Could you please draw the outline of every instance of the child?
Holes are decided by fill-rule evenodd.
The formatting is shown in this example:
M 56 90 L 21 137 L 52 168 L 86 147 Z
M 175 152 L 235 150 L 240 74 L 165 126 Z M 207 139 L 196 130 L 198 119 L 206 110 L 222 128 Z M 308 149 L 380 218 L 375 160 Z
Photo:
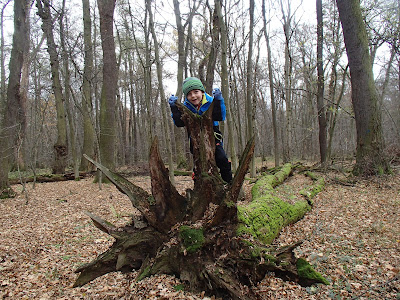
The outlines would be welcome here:
M 207 110 L 213 101 L 215 101 L 214 108 L 212 115 L 213 119 L 213 126 L 216 145 L 215 154 L 216 163 L 220 171 L 221 176 L 224 181 L 231 184 L 232 178 L 231 164 L 227 157 L 222 145 L 222 135 L 219 129 L 219 121 L 224 121 L 226 116 L 226 109 L 221 91 L 217 88 L 213 90 L 213 97 L 205 93 L 205 89 L 201 81 L 195 77 L 188 77 L 183 82 L 183 92 L 185 96 L 185 100 L 183 104 L 194 113 L 201 115 Z M 183 127 L 184 123 L 181 119 L 181 113 L 175 104 L 178 98 L 173 95 L 169 98 L 169 102 L 174 122 L 177 127 Z M 193 153 L 191 143 L 190 145 L 191 154 Z

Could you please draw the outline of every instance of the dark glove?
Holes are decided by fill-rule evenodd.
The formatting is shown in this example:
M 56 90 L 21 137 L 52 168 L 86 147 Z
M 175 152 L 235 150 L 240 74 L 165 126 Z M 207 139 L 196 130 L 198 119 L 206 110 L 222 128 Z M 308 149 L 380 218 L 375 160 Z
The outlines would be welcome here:
M 223 99 L 221 91 L 219 88 L 215 88 L 214 90 L 213 88 L 212 94 L 215 100 L 221 100 Z
M 178 98 L 177 96 L 171 95 L 168 101 L 170 106 L 172 107 L 175 106 L 176 102 L 177 102 Z
M 214 121 L 223 121 L 225 118 L 225 107 L 224 100 L 222 96 L 221 90 L 219 88 L 215 88 L 214 90 L 213 88 L 212 94 L 214 98 L 215 105 L 213 110 L 212 117 Z

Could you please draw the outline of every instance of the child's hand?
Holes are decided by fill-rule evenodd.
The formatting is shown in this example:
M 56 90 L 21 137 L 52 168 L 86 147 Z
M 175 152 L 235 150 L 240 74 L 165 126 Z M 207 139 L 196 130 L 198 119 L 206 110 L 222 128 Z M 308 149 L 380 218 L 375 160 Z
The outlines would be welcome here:
M 222 94 L 219 88 L 215 88 L 212 92 L 212 94 L 215 100 L 222 100 L 223 96 L 222 98 Z
M 177 102 L 178 98 L 177 96 L 171 95 L 168 101 L 170 106 L 175 106 L 176 102 Z

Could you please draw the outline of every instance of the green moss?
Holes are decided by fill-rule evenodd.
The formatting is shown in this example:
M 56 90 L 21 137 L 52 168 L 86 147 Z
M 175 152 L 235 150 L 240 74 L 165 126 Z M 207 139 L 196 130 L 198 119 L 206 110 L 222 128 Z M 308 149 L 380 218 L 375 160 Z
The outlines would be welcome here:
M 186 158 L 184 155 L 180 155 L 177 159 L 177 169 L 187 169 L 188 166 Z
M 151 269 L 151 267 L 149 266 L 145 268 L 140 274 L 137 278 L 136 281 L 140 281 L 145 278 L 151 275 L 150 273 Z
M 10 187 L 3 189 L 0 194 L 0 199 L 15 198 L 16 196 L 16 192 Z
M 321 177 L 319 178 L 314 175 L 311 175 L 314 177 L 310 177 L 316 182 L 313 185 L 309 186 L 308 186 L 300 191 L 300 194 L 306 197 L 306 199 L 312 202 L 311 200 L 320 192 L 324 189 L 325 185 L 325 183 L 324 178 Z
M 153 196 L 150 195 L 148 198 L 148 201 L 150 205 L 155 205 L 156 203 L 156 202 Z
M 183 291 L 184 289 L 184 285 L 183 284 L 179 284 L 179 285 L 174 286 L 174 289 L 177 291 L 181 291 L 182 290 Z
M 316 182 L 310 187 L 305 189 L 300 193 L 306 196 L 306 201 L 298 201 L 292 204 L 282 200 L 274 194 L 274 187 L 280 184 L 291 174 L 293 165 L 289 164 L 285 164 L 276 174 L 262 177 L 255 183 L 252 189 L 253 200 L 250 204 L 243 206 L 238 206 L 238 215 L 239 223 L 237 231 L 238 234 L 251 234 L 262 242 L 268 244 L 272 242 L 275 237 L 279 234 L 283 227 L 296 222 L 302 218 L 306 212 L 311 209 L 311 199 L 324 188 L 325 183 L 323 178 L 319 178 L 311 173 L 306 175 L 310 177 Z
M 185 225 L 180 227 L 180 236 L 183 242 L 183 244 L 188 253 L 193 253 L 200 249 L 203 245 L 205 241 L 204 235 L 203 233 L 203 229 L 195 229 Z
M 252 195 L 253 199 L 269 194 L 273 189 L 276 186 L 280 184 L 289 176 L 292 171 L 292 165 L 289 163 L 282 166 L 281 170 L 276 173 L 274 174 L 276 175 L 270 175 L 262 177 L 255 183 L 252 189 Z
M 314 181 L 318 180 L 318 176 L 314 175 L 316 174 L 310 171 L 307 171 L 303 174 L 306 174 L 304 175 L 310 178 Z
M 309 279 L 318 283 L 322 283 L 326 285 L 330 285 L 329 284 L 328 280 L 323 277 L 319 272 L 315 271 L 311 265 L 304 259 L 303 258 L 299 258 L 296 263 L 297 270 L 298 274 L 301 278 Z
M 263 243 L 270 244 L 277 235 L 278 235 L 282 228 L 301 219 L 310 208 L 307 201 L 299 201 L 292 205 L 273 195 L 267 195 L 252 201 L 249 205 L 243 206 L 238 206 L 238 213 L 239 225 L 237 231 L 238 235 L 246 233 L 253 235 Z
M 225 203 L 226 207 L 230 208 L 235 207 L 236 203 L 232 201 L 226 201 Z
M 264 254 L 263 256 L 265 260 L 273 264 L 275 264 L 275 263 L 277 260 L 277 258 L 273 256 L 268 254 Z
M 241 243 L 244 246 L 240 247 L 243 249 L 247 248 L 246 251 L 241 251 L 240 256 L 245 259 L 252 259 L 250 260 L 259 259 L 259 260 L 263 259 L 269 264 L 275 265 L 276 260 L 278 259 L 276 257 L 270 254 L 269 255 L 270 251 L 267 247 L 258 246 L 254 244 L 248 240 L 242 238 Z
M 244 245 L 248 247 L 252 247 L 255 245 L 253 243 L 245 239 L 241 239 L 240 242 L 244 244 Z
M 174 170 L 174 175 L 177 176 L 190 176 L 192 173 L 192 171 L 178 170 Z

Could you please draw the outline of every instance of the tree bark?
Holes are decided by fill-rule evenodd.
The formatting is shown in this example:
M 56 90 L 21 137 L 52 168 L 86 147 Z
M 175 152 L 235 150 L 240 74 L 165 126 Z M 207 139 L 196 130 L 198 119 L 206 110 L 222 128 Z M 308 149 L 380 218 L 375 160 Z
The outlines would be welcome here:
M 352 94 L 352 101 L 356 124 L 357 140 L 356 163 L 353 170 L 354 174 L 367 176 L 389 172 L 389 165 L 388 160 L 383 152 L 384 148 L 381 119 L 381 112 L 378 106 L 378 95 L 375 86 L 370 55 L 369 51 L 367 34 L 361 10 L 360 3 L 358 0 L 336 0 L 342 25 L 344 38 L 349 64 L 351 78 Z
M 222 9 L 221 0 L 215 2 L 216 9 L 218 16 L 219 21 L 219 25 L 221 32 L 221 90 L 224 97 L 227 113 L 227 123 L 228 139 L 230 154 L 232 162 L 232 167 L 235 171 L 238 167 L 238 162 L 234 140 L 234 130 L 233 120 L 231 100 L 230 97 L 231 95 L 229 87 L 228 59 L 228 34 L 224 18 L 222 13 Z
M 173 0 L 174 9 L 174 13 L 176 22 L 178 38 L 178 53 L 177 76 L 177 90 L 175 94 L 181 100 L 183 94 L 182 87 L 184 72 L 186 65 L 185 61 L 186 57 L 185 48 L 185 29 L 182 23 L 182 18 L 180 10 L 180 4 L 178 0 Z M 184 138 L 183 129 L 173 126 L 173 130 L 175 131 L 176 159 L 178 167 L 181 165 L 185 165 L 186 161 L 184 152 Z
M 318 121 L 319 125 L 319 137 L 320 159 L 321 164 L 325 166 L 327 155 L 327 129 L 326 112 L 324 100 L 324 83 L 323 54 L 323 40 L 324 42 L 323 28 L 322 0 L 316 0 L 317 22 L 317 68 L 318 78 L 317 85 L 318 89 L 317 94 Z
M 214 74 L 216 66 L 217 59 L 217 55 L 220 48 L 220 44 L 219 33 L 220 29 L 219 18 L 216 5 L 212 14 L 213 21 L 212 19 L 211 41 L 212 40 L 210 51 L 207 58 L 207 68 L 206 77 L 204 83 L 205 90 L 210 93 L 212 91 L 214 79 Z
M 246 81 L 246 103 L 247 125 L 247 139 L 254 135 L 255 116 L 255 112 L 253 103 L 255 100 L 253 96 L 253 82 L 252 78 L 253 74 L 253 65 L 252 61 L 253 49 L 254 13 L 255 5 L 254 0 L 250 0 L 250 11 L 249 38 L 248 47 L 249 47 L 247 60 Z M 255 177 L 256 175 L 255 160 L 253 159 L 251 164 L 250 171 L 250 176 Z
M 28 46 L 27 40 L 29 39 L 28 32 L 27 16 L 29 11 L 29 1 L 14 1 L 14 24 L 13 43 L 9 66 L 9 80 L 7 90 L 7 96 L 4 114 L 0 128 L 0 198 L 16 196 L 9 185 L 8 175 L 15 145 L 19 144 L 20 130 L 25 127 L 26 118 L 20 86 L 21 82 L 21 75 L 23 63 L 27 56 Z
M 149 15 L 149 24 L 153 39 L 154 43 L 154 52 L 157 70 L 157 75 L 160 92 L 161 104 L 163 133 L 167 147 L 167 153 L 169 169 L 169 176 L 172 184 L 175 185 L 174 174 L 174 166 L 172 153 L 171 134 L 171 123 L 170 118 L 167 119 L 166 97 L 165 94 L 162 77 L 163 73 L 163 69 L 160 57 L 159 50 L 159 45 L 156 34 L 154 26 L 153 16 L 151 8 L 151 0 L 146 0 L 146 7 L 148 11 Z
M 58 132 L 57 140 L 54 146 L 55 152 L 55 158 L 53 168 L 53 173 L 58 174 L 64 174 L 67 163 L 68 150 L 67 139 L 67 126 L 65 106 L 65 101 L 62 89 L 59 71 L 60 73 L 59 60 L 53 33 L 53 22 L 50 10 L 50 0 L 37 0 L 38 13 L 42 20 L 42 29 L 46 37 L 47 43 L 47 49 L 50 59 L 51 73 L 53 86 L 52 87 L 56 104 L 57 118 L 57 134 Z
M 269 82 L 269 86 L 271 102 L 272 124 L 273 129 L 274 151 L 274 157 L 275 167 L 279 167 L 279 146 L 278 139 L 277 124 L 276 103 L 274 89 L 274 80 L 272 66 L 272 57 L 271 52 L 270 41 L 269 36 L 267 30 L 266 11 L 265 6 L 265 0 L 263 0 L 262 5 L 263 22 L 264 30 L 264 35 L 266 42 L 267 50 L 268 72 Z
M 116 123 L 115 119 L 116 101 L 117 77 L 117 64 L 115 52 L 115 47 L 113 31 L 113 20 L 115 4 L 115 0 L 99 0 L 98 4 L 100 19 L 100 25 L 101 41 L 103 53 L 103 79 L 100 103 L 100 139 L 99 143 L 100 151 L 101 163 L 112 170 L 115 165 L 115 147 L 116 143 L 115 138 Z
M 62 58 L 64 73 L 64 88 L 65 104 L 69 129 L 69 137 L 71 149 L 72 159 L 72 163 L 74 171 L 79 179 L 79 162 L 77 144 L 75 126 L 74 110 L 70 100 L 71 96 L 70 88 L 71 84 L 71 76 L 69 68 L 69 62 L 70 56 L 66 46 L 65 37 L 65 33 L 67 29 L 63 26 L 68 26 L 67 25 L 67 19 L 65 13 L 65 4 L 66 0 L 63 0 L 62 5 L 62 9 L 59 20 L 60 32 L 60 38 Z M 64 24 L 64 17 L 65 19 L 65 25 Z
M 150 41 L 149 37 L 150 33 L 150 29 L 148 27 L 148 10 L 146 10 L 144 24 L 144 28 L 145 55 L 145 59 L 143 67 L 144 71 L 145 99 L 146 110 L 147 116 L 147 120 L 151 120 L 152 112 L 151 102 L 152 92 L 151 94 L 152 88 L 152 61 L 150 55 L 151 54 L 150 47 Z M 149 132 L 148 130 L 149 140 L 149 144 L 151 143 L 151 139 L 153 135 L 153 122 L 149 121 L 148 124 Z
M 82 0 L 84 33 L 83 31 L 84 47 L 84 64 L 82 88 L 82 106 L 83 128 L 83 139 L 82 154 L 85 154 L 92 158 L 95 151 L 95 132 L 93 112 L 92 93 L 93 63 L 93 48 L 91 30 L 92 30 L 89 0 Z M 89 165 L 87 160 L 82 155 L 80 166 L 80 171 L 89 171 L 91 165 Z
M 285 59 L 284 68 L 284 101 L 286 105 L 286 110 L 285 114 L 286 118 L 285 130 L 282 136 L 283 144 L 282 142 L 283 162 L 285 163 L 289 162 L 291 158 L 291 149 L 292 127 L 292 62 L 291 51 L 290 47 L 291 33 L 291 21 L 293 16 L 291 14 L 291 7 L 288 0 L 287 11 L 287 15 L 286 15 L 282 1 L 280 1 L 283 23 L 283 27 L 285 38 L 285 44 L 284 55 Z
M 4 51 L 5 47 L 4 38 L 4 12 L 7 6 L 10 2 L 12 0 L 7 0 L 3 5 L 1 9 L 0 21 L 1 35 L 0 40 L 1 38 L 0 47 L 0 84 L 1 88 L 0 97 L 0 113 L 4 112 L 3 111 L 3 109 L 6 99 L 6 85 L 5 56 Z

